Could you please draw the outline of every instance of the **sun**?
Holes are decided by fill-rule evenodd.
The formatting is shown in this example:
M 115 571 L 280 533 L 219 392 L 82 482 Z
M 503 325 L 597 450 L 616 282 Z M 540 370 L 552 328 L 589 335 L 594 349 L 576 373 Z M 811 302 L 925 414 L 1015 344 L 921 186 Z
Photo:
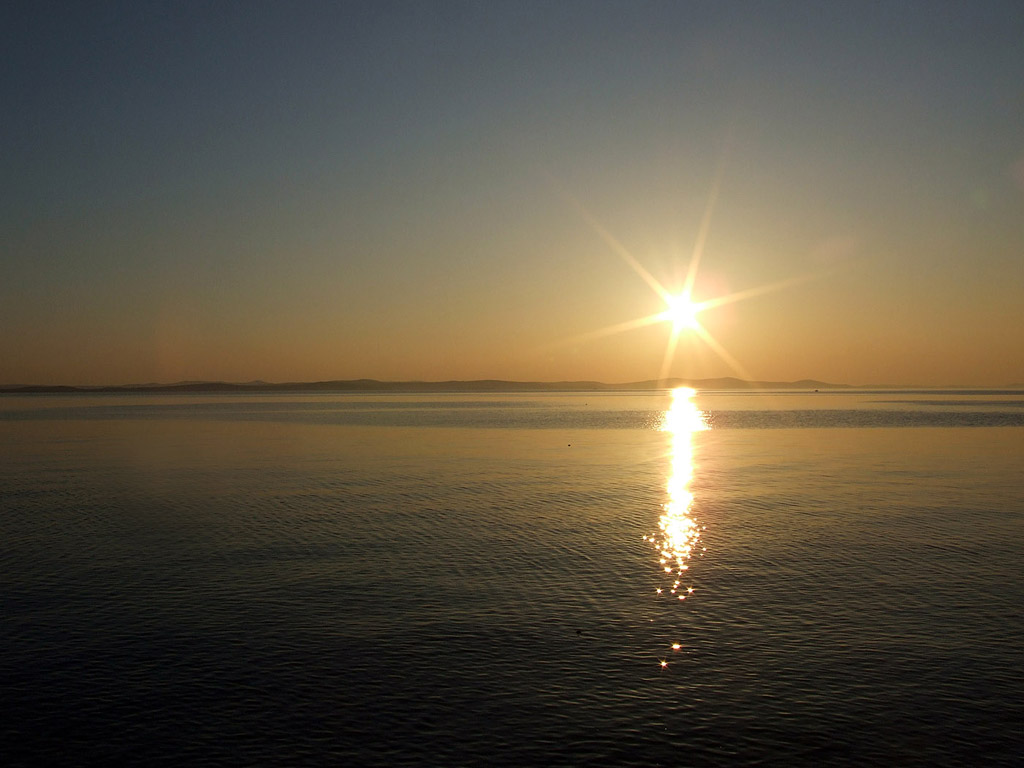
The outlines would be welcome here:
M 712 216 L 717 201 L 721 167 L 712 188 L 681 289 L 674 294 L 657 279 L 575 197 L 563 191 L 563 195 L 602 240 L 630 266 L 663 303 L 664 309 L 649 315 L 618 323 L 556 342 L 554 346 L 575 344 L 660 323 L 670 325 L 666 348 L 657 380 L 667 380 L 671 371 L 677 348 L 683 336 L 693 335 L 709 348 L 740 377 L 749 380 L 753 378 L 743 365 L 724 348 L 698 318 L 698 314 L 729 304 L 796 285 L 815 278 L 815 274 L 809 273 L 739 291 L 723 294 L 697 302 L 692 299 L 691 292 L 696 281 Z
M 665 320 L 671 321 L 676 330 L 695 329 L 700 327 L 697 315 L 703 307 L 699 303 L 693 302 L 688 292 L 684 292 L 676 295 L 671 295 L 666 298 L 667 308 L 663 315 Z

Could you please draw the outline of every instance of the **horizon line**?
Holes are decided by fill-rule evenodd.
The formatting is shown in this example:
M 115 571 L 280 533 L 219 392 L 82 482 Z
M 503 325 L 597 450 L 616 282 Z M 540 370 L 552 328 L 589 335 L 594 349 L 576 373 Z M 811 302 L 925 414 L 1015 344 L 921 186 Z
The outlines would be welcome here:
M 22 384 L 0 384 L 0 394 L 105 393 L 125 392 L 142 393 L 150 392 L 279 391 L 313 390 L 372 391 L 394 391 L 402 388 L 438 391 L 445 389 L 499 391 L 503 387 L 518 389 L 595 391 L 657 390 L 685 386 L 707 389 L 805 389 L 809 390 L 884 389 L 1024 389 L 1024 384 L 989 385 L 851 384 L 826 382 L 814 379 L 802 379 L 787 381 L 748 380 L 732 376 L 699 378 L 673 377 L 614 383 L 591 380 L 561 380 L 555 381 L 495 379 L 403 380 L 382 380 L 369 378 L 274 382 L 255 380 L 236 382 L 220 380 L 184 380 L 170 383 L 156 382 L 112 385 Z

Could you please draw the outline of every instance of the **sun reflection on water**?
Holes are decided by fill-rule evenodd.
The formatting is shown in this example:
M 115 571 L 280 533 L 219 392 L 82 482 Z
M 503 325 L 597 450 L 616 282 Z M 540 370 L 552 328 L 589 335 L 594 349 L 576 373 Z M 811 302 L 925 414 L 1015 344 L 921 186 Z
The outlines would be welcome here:
M 659 520 L 659 531 L 644 537 L 656 550 L 660 569 L 670 581 L 671 587 L 655 587 L 658 595 L 670 594 L 682 602 L 696 591 L 692 584 L 686 584 L 690 558 L 697 549 L 702 530 L 692 515 L 693 496 L 690 487 L 693 476 L 694 457 L 693 452 L 693 433 L 709 429 L 704 415 L 692 400 L 696 390 L 688 388 L 679 388 L 672 391 L 672 401 L 660 429 L 669 434 L 671 463 L 667 486 L 667 499 Z M 678 651 L 681 645 L 673 642 L 672 649 Z M 667 664 L 662 660 L 661 667 Z

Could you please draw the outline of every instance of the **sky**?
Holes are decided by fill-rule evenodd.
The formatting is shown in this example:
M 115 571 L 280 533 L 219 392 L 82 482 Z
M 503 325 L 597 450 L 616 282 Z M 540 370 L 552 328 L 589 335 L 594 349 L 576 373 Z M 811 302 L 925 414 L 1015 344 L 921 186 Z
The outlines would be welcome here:
M 1024 382 L 1024 7 L 1011 2 L 333 2 L 33 2 L 6 2 L 0 12 L 0 141 L 0 384 L 119 384 L 189 380 L 472 379 L 641 381 L 666 376 L 874 384 L 1003 386 Z M 695 327 L 661 320 L 610 333 L 665 311 L 667 298 L 689 289 L 693 302 L 706 302 Z

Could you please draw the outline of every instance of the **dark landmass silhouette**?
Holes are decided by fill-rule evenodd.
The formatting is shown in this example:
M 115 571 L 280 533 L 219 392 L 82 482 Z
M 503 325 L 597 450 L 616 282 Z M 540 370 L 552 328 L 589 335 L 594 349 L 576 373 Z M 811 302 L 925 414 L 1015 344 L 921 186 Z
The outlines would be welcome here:
M 517 381 L 492 379 L 459 381 L 386 381 L 367 379 L 272 383 L 260 380 L 246 382 L 196 381 L 100 386 L 45 385 L 0 385 L 0 394 L 75 394 L 120 393 L 124 394 L 225 393 L 316 393 L 324 392 L 415 393 L 473 392 L 482 393 L 551 392 L 612 392 L 653 391 L 686 386 L 699 390 L 750 391 L 893 391 L 930 393 L 983 392 L 990 394 L 1020 394 L 1024 384 L 1013 384 L 994 387 L 959 385 L 940 386 L 864 384 L 855 385 L 831 383 L 810 379 L 791 381 L 751 381 L 730 377 L 703 379 L 674 378 L 610 384 L 596 381 Z
M 156 383 L 110 386 L 22 385 L 0 386 L 0 392 L 25 394 L 96 393 L 220 393 L 327 392 L 511 392 L 576 391 L 647 391 L 687 386 L 697 389 L 731 390 L 774 389 L 818 390 L 823 389 L 850 389 L 850 385 L 829 383 L 810 379 L 789 382 L 773 381 L 748 381 L 731 377 L 706 379 L 684 379 L 678 378 L 611 384 L 594 381 L 566 381 L 554 382 L 498 380 L 494 379 L 462 381 L 384 381 L 368 379 L 273 383 L 258 381 L 240 383 L 209 381 L 192 381 L 163 384 Z

